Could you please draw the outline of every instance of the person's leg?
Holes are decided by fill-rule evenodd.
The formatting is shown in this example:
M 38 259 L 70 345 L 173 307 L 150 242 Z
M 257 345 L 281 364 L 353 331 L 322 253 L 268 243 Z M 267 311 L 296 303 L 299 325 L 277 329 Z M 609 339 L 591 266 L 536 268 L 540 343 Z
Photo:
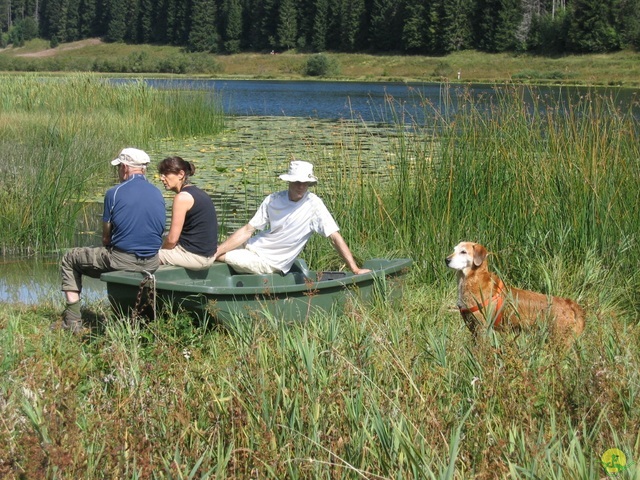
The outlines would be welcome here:
M 160 249 L 159 254 L 160 264 L 167 265 L 179 266 L 193 270 L 199 270 L 207 268 L 214 262 L 209 261 L 211 257 L 206 257 L 187 251 L 182 246 L 178 245 L 172 249 Z
M 62 285 L 62 290 L 65 295 L 66 305 L 63 315 L 63 322 L 62 327 L 74 333 L 78 333 L 82 330 L 82 326 L 80 294 L 82 290 L 82 276 L 86 275 L 94 278 L 98 278 L 102 272 L 110 270 L 110 261 L 109 252 L 106 248 L 102 247 L 93 248 L 89 247 L 83 247 L 70 250 L 64 254 L 60 265 Z
M 110 271 L 118 270 L 121 271 L 128 271 L 141 272 L 145 271 L 149 273 L 155 272 L 160 267 L 159 255 L 147 258 L 141 258 L 131 254 L 115 250 L 112 250 L 110 254 Z
M 246 249 L 241 248 L 227 252 L 224 257 L 224 261 L 238 273 L 268 274 L 278 272 L 278 270 L 272 267 L 261 257 L 254 252 Z

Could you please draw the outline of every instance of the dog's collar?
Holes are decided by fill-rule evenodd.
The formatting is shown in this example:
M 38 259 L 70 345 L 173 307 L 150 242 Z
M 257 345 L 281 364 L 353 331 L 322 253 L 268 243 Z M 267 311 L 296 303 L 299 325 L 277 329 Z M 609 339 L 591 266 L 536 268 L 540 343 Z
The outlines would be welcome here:
M 504 296 L 502 295 L 504 288 L 504 284 L 501 279 L 498 285 L 497 290 L 493 297 L 485 301 L 482 305 L 478 304 L 469 308 L 465 308 L 459 307 L 460 314 L 470 313 L 474 313 L 488 306 L 490 303 L 495 302 L 495 307 L 494 312 L 498 313 L 494 321 L 494 327 L 499 326 L 502 320 L 503 311 L 502 309 L 504 301 Z

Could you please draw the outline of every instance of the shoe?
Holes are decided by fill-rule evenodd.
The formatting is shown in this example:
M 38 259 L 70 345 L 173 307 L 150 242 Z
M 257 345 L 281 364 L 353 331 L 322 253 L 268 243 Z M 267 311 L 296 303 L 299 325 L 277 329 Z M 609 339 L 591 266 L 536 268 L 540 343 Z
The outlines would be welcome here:
M 74 334 L 79 334 L 83 332 L 82 320 L 81 315 L 66 308 L 63 314 L 62 329 L 66 330 Z

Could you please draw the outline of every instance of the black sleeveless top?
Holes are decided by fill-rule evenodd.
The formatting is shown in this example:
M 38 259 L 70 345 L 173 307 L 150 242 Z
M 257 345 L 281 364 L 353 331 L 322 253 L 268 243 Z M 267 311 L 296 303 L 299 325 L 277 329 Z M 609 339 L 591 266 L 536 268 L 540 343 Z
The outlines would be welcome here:
M 217 217 L 215 207 L 211 199 L 207 193 L 193 185 L 187 185 L 181 189 L 194 197 L 194 203 L 190 210 L 187 211 L 184 224 L 178 242 L 184 249 L 192 253 L 208 257 L 213 255 L 217 249 L 217 240 L 218 232 Z

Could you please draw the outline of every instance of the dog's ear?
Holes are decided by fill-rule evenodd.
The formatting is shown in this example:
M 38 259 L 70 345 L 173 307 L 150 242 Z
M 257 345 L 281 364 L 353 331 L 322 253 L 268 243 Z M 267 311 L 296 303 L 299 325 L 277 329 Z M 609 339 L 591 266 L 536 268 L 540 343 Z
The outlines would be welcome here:
M 474 244 L 473 249 L 474 253 L 473 262 L 476 267 L 478 267 L 483 263 L 487 256 L 487 251 L 483 245 L 479 244 Z

